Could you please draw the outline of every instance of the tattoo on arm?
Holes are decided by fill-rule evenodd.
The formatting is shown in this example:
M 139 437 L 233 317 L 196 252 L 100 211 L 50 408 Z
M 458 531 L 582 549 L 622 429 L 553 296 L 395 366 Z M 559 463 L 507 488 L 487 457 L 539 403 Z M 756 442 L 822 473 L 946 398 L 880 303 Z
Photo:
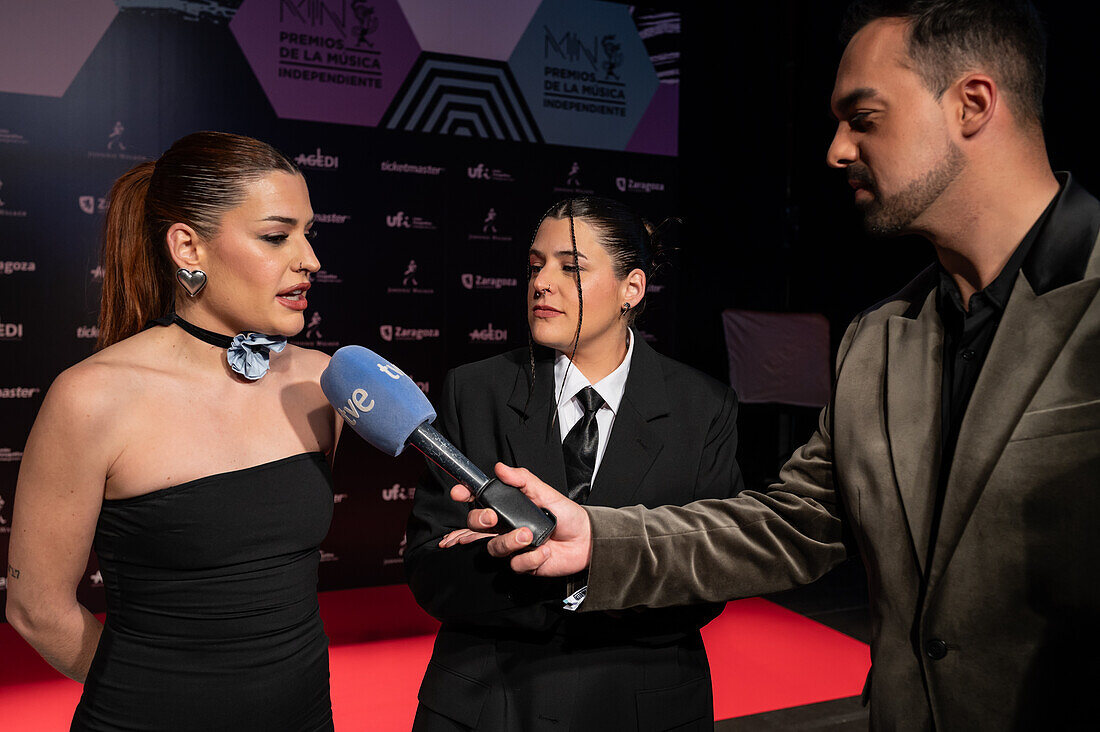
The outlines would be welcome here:
M 9 575 L 13 578 L 19 578 L 21 573 L 19 569 L 15 568 L 9 563 L 7 566 L 7 571 Z

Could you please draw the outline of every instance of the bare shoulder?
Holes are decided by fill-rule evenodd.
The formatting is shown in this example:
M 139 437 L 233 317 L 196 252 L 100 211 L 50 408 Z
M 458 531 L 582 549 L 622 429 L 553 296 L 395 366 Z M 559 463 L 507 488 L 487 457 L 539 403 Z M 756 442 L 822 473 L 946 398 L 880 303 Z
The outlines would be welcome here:
M 61 413 L 66 419 L 77 420 L 96 430 L 108 429 L 122 421 L 117 417 L 127 412 L 144 396 L 150 384 L 149 376 L 164 371 L 158 364 L 154 354 L 156 349 L 155 336 L 142 332 L 97 352 L 65 370 L 56 378 L 48 391 L 40 415 L 52 416 Z
M 288 345 L 282 355 L 288 360 L 290 374 L 297 379 L 306 379 L 318 382 L 322 373 L 330 361 L 330 355 L 318 350 Z
M 68 418 L 98 421 L 108 416 L 118 408 L 119 403 L 130 390 L 124 388 L 128 368 L 119 360 L 104 356 L 104 351 L 91 356 L 61 372 L 49 388 L 41 411 L 42 415 L 63 412 Z
M 87 482 L 101 492 L 103 478 L 125 443 L 126 421 L 123 416 L 130 412 L 133 401 L 138 398 L 131 374 L 134 367 L 109 347 L 70 367 L 57 376 L 48 390 L 27 441 L 26 455 L 21 473 L 37 474 L 33 468 L 43 461 L 49 463 L 36 472 L 50 475 L 79 466 L 95 479 Z
M 320 386 L 321 375 L 330 362 L 330 356 L 321 351 L 288 345 L 281 355 L 286 370 L 286 377 L 298 387 L 292 389 L 298 405 L 306 413 L 312 415 L 311 420 L 315 427 L 314 433 L 319 437 L 322 452 L 331 455 L 339 439 L 342 422 L 330 405 Z

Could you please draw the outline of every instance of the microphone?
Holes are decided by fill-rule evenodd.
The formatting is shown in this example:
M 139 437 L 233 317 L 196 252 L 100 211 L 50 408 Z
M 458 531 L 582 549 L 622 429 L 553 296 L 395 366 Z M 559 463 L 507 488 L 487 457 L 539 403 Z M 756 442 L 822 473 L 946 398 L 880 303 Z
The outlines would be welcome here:
M 455 480 L 470 489 L 479 505 L 493 509 L 499 517 L 498 526 L 502 532 L 522 527 L 530 528 L 534 537 L 530 547 L 539 546 L 551 535 L 557 523 L 552 513 L 538 507 L 519 490 L 494 478 L 490 479 L 430 424 L 436 417 L 436 412 L 419 387 L 396 366 L 367 348 L 355 345 L 338 348 L 321 376 L 320 383 L 326 398 L 354 431 L 379 450 L 395 457 L 401 454 L 407 445 L 411 445 Z

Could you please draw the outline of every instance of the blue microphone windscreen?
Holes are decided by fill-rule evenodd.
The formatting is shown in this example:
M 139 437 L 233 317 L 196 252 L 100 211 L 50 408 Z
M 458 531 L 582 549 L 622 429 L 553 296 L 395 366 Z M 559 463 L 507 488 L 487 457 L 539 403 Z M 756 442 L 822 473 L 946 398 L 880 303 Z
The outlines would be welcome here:
M 396 456 L 403 451 L 407 439 L 421 423 L 434 421 L 436 414 L 428 399 L 414 382 L 398 368 L 387 360 L 362 346 L 345 346 L 336 351 L 320 378 L 320 383 L 325 396 L 349 425 L 368 442 L 385 453 Z

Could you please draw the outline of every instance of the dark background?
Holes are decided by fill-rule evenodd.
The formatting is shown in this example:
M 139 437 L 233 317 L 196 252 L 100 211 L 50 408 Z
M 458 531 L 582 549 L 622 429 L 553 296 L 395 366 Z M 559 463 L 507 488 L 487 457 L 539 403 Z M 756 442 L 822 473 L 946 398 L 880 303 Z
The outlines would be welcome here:
M 825 155 L 837 125 L 829 113 L 829 98 L 842 48 L 837 37 L 847 3 L 841 0 L 707 4 L 706 11 L 684 13 L 680 145 L 681 203 L 688 225 L 682 249 L 678 311 L 678 358 L 720 379 L 728 379 L 720 313 L 724 308 L 822 313 L 829 319 L 834 353 L 846 326 L 857 313 L 896 292 L 935 258 L 931 245 L 916 237 L 873 240 L 864 234 L 843 173 L 825 166 Z M 1069 170 L 1089 191 L 1100 191 L 1100 150 L 1096 138 L 1097 116 L 1085 111 L 1094 106 L 1095 29 L 1100 18 L 1099 5 L 1036 1 L 1049 33 L 1045 127 L 1049 156 L 1055 170 Z M 817 423 L 814 410 L 742 404 L 739 459 L 746 477 L 757 483 L 775 475 L 783 458 L 781 433 L 797 447 Z M 780 424 L 789 415 L 792 433 Z

